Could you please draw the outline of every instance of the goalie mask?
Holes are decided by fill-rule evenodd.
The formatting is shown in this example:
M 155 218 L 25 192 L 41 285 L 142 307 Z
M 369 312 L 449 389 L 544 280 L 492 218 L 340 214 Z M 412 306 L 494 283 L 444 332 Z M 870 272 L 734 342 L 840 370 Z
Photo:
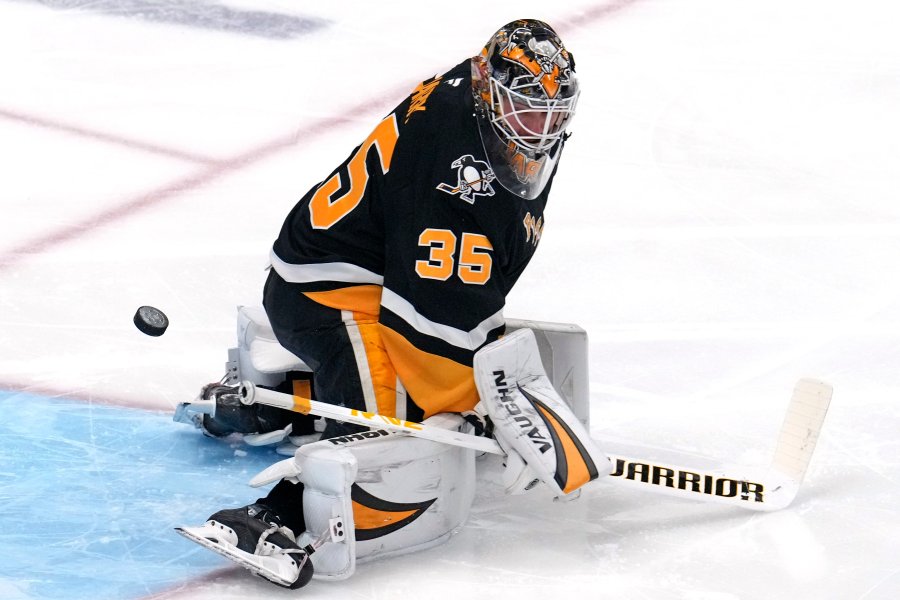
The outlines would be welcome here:
M 476 117 L 485 151 L 498 181 L 511 192 L 527 199 L 534 199 L 542 192 L 554 170 L 561 153 L 566 128 L 574 114 L 579 91 L 574 71 L 574 60 L 550 26 L 538 20 L 523 19 L 511 22 L 496 32 L 479 55 L 472 59 L 473 92 L 475 97 Z

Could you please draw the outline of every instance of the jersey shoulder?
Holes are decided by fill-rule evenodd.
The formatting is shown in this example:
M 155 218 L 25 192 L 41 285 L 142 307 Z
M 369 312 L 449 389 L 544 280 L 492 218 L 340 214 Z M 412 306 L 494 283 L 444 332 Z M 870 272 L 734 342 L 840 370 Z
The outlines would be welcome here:
M 473 104 L 471 97 L 471 72 L 470 59 L 467 59 L 448 71 L 421 82 L 395 111 L 401 130 L 407 129 L 423 134 L 444 128 L 448 121 L 471 111 Z

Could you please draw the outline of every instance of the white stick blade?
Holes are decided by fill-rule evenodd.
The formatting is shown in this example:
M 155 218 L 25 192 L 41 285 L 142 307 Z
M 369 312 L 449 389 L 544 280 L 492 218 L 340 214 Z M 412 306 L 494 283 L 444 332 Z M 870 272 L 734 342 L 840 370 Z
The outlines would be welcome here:
M 832 396 L 832 385 L 821 381 L 812 379 L 801 379 L 796 384 L 791 400 L 778 440 L 772 466 L 776 470 L 800 484 L 808 467 L 820 433 Z

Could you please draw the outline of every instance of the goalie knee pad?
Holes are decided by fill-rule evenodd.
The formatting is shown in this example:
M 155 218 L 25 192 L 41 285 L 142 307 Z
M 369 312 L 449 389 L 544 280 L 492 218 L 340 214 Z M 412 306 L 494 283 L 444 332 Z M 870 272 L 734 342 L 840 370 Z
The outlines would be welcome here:
M 494 436 L 509 456 L 508 465 L 520 465 L 516 472 L 508 476 L 507 491 L 512 492 L 530 488 L 531 474 L 560 495 L 570 494 L 589 482 L 613 471 L 608 458 L 591 439 L 587 431 L 553 387 L 545 373 L 533 332 L 528 329 L 520 329 L 486 346 L 476 353 L 474 360 L 475 379 L 482 403 L 494 425 Z
M 318 537 L 340 520 L 345 534 L 340 542 L 325 544 L 312 557 L 317 579 L 345 579 L 354 573 L 356 563 L 431 547 L 447 540 L 466 520 L 474 497 L 475 481 L 474 451 L 423 439 L 391 434 L 385 431 L 369 431 L 305 445 L 299 448 L 293 460 L 297 479 L 304 484 L 303 507 L 306 531 L 297 541 L 301 547 Z M 464 421 L 456 415 L 441 414 L 427 419 L 426 424 L 457 430 Z

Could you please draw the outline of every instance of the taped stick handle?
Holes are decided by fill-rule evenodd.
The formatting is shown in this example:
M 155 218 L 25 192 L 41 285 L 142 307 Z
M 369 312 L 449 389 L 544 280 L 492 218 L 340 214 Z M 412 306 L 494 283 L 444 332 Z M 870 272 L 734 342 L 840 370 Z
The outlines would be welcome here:
M 381 429 L 452 445 L 464 447 L 483 452 L 502 455 L 506 454 L 497 442 L 491 439 L 445 429 L 424 424 L 329 404 L 281 392 L 258 387 L 250 381 L 243 381 L 239 389 L 241 402 L 246 405 L 257 403 L 301 413 L 327 418 L 342 422 L 356 424 L 376 429 Z

